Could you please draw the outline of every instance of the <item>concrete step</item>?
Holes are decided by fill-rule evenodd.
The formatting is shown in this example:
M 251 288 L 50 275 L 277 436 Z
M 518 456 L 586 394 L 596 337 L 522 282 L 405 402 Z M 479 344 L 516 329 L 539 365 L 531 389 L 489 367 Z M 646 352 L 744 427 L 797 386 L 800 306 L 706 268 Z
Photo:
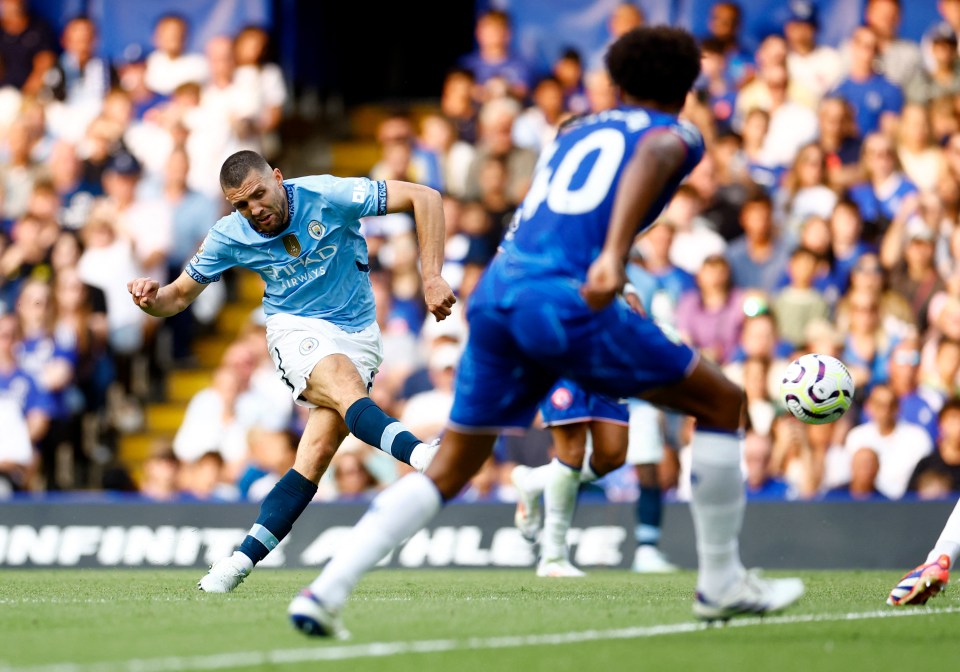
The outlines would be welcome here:
M 243 271 L 239 277 L 238 282 L 238 299 L 245 305 L 250 305 L 255 307 L 261 303 L 265 286 L 263 281 L 258 274 L 251 271 Z

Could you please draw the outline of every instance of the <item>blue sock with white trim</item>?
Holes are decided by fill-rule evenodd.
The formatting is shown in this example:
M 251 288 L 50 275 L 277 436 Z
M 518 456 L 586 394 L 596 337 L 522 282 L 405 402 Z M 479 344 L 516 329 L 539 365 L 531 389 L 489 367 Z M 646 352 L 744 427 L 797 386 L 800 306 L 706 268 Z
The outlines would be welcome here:
M 292 468 L 276 484 L 261 504 L 260 512 L 256 522 L 240 546 L 238 550 L 249 558 L 255 565 L 265 557 L 290 531 L 294 522 L 302 513 L 317 492 L 318 486 Z
M 645 545 L 658 546 L 661 534 L 662 508 L 662 496 L 661 489 L 656 486 L 641 487 L 636 506 L 638 524 L 636 528 L 636 540 L 638 545 Z
M 344 419 L 351 433 L 359 439 L 391 455 L 398 460 L 411 465 L 411 454 L 422 442 L 396 419 L 389 416 L 370 398 L 364 397 L 353 403 L 346 412 Z

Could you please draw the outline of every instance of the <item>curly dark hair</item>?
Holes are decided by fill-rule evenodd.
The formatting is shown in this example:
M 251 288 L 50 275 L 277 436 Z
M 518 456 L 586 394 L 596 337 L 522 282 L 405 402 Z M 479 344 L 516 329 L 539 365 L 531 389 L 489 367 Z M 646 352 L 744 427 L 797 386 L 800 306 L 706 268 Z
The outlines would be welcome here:
M 667 105 L 682 105 L 687 94 L 700 72 L 700 51 L 693 36 L 687 31 L 667 26 L 637 28 L 621 36 L 609 49 L 606 56 L 606 64 L 612 80 L 625 93 L 639 100 L 648 100 Z

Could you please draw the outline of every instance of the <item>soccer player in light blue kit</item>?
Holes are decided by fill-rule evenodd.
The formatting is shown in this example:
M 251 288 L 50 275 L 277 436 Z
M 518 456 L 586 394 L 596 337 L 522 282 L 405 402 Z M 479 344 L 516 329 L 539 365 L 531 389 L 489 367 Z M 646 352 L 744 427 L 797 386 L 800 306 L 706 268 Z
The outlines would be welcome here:
M 347 432 L 422 471 L 436 452 L 436 446 L 423 444 L 398 421 L 386 415 L 368 396 L 383 354 L 370 278 L 366 244 L 359 231 L 359 218 L 413 210 L 421 251 L 421 269 L 426 307 L 439 321 L 450 315 L 455 296 L 440 275 L 443 257 L 444 223 L 441 197 L 435 190 L 408 182 L 314 176 L 285 180 L 279 169 L 272 169 L 260 154 L 243 150 L 230 156 L 221 167 L 220 182 L 224 195 L 236 210 L 217 222 L 177 280 L 163 287 L 147 277 L 127 283 L 134 302 L 148 314 L 164 318 L 182 311 L 229 267 L 242 266 L 257 272 L 266 282 L 264 297 L 268 347 L 278 372 L 298 404 L 311 408 L 292 469 L 283 476 L 263 502 L 258 519 L 236 552 L 216 562 L 198 584 L 203 592 L 231 592 L 284 537 L 316 493 L 318 482 Z
M 289 614 L 296 628 L 310 635 L 344 636 L 339 613 L 359 579 L 399 544 L 426 525 L 447 500 L 455 496 L 489 456 L 497 433 L 528 427 L 548 389 L 563 376 L 588 389 L 615 398 L 636 397 L 695 416 L 698 424 L 692 443 L 692 513 L 696 528 L 699 571 L 694 613 L 703 619 L 725 619 L 738 614 L 774 612 L 791 604 L 804 592 L 800 579 L 768 580 L 745 570 L 739 558 L 738 540 L 745 504 L 741 464 L 742 391 L 686 345 L 672 341 L 650 318 L 637 314 L 617 296 L 624 285 L 627 254 L 637 232 L 652 223 L 681 181 L 701 159 L 704 144 L 698 130 L 676 118 L 700 69 L 700 53 L 692 36 L 683 30 L 662 26 L 632 30 L 617 40 L 608 51 L 606 66 L 624 101 L 619 108 L 586 117 L 568 126 L 542 156 L 529 192 L 498 253 L 471 296 L 468 312 L 470 335 L 458 373 L 453 410 L 439 450 L 425 473 L 408 475 L 380 494 L 318 578 L 290 603 Z

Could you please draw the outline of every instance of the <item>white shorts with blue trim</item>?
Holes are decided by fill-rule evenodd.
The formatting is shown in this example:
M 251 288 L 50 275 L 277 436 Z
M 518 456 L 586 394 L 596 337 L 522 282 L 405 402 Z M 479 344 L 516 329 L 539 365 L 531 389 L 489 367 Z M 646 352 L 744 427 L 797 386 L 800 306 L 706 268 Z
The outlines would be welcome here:
M 343 354 L 352 361 L 369 392 L 383 358 L 383 348 L 381 334 L 378 324 L 374 322 L 359 332 L 351 333 L 323 319 L 282 314 L 273 314 L 266 318 L 267 346 L 280 377 L 290 390 L 296 404 L 309 408 L 317 406 L 301 397 L 313 370 L 321 359 L 334 354 Z

